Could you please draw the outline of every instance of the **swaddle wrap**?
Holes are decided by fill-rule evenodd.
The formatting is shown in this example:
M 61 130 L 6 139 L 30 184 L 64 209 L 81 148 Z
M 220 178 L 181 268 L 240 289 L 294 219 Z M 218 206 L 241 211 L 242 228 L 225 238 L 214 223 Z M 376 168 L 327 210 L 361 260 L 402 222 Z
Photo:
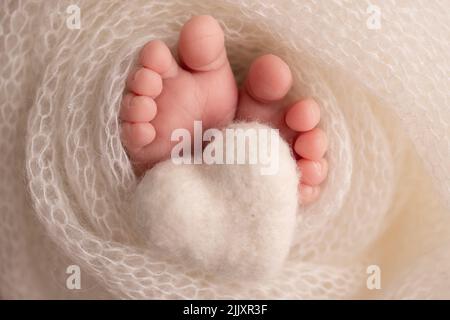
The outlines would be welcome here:
M 449 216 L 450 212 L 450 36 L 448 1 L 384 1 L 375 7 L 368 1 L 295 1 L 274 3 L 270 1 L 188 1 L 7 1 L 0 4 L 0 60 L 0 141 L 1 151 L 0 296 L 7 298 L 431 298 L 450 298 Z M 331 141 L 327 158 L 331 169 L 318 202 L 306 207 L 299 207 L 290 250 L 276 277 L 250 283 L 224 281 L 198 271 L 195 266 L 171 262 L 160 252 L 141 245 L 130 212 L 130 202 L 138 183 L 120 141 L 117 115 L 126 77 L 140 48 L 150 39 L 163 39 L 174 49 L 180 27 L 192 14 L 210 14 L 219 20 L 225 31 L 227 48 L 235 74 L 241 79 L 253 58 L 264 53 L 278 54 L 289 64 L 294 76 L 293 94 L 301 97 L 314 96 L 322 107 L 322 126 Z M 79 290 L 70 290 L 66 285 L 68 266 L 80 266 L 83 284 Z M 368 273 L 375 265 L 381 270 L 381 289 L 369 290 Z M 78 7 L 81 11 L 79 29 L 72 19 Z

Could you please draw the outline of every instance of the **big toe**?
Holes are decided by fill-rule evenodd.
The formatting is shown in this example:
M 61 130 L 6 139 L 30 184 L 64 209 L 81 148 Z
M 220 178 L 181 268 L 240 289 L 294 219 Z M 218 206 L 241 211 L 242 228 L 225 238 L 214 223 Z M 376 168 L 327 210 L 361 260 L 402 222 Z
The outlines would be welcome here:
M 184 25 L 180 33 L 179 46 L 178 44 L 180 60 L 189 68 L 195 71 L 209 71 L 217 69 L 224 64 L 227 60 L 224 44 L 224 33 L 218 22 L 213 17 L 206 15 L 200 15 L 192 18 Z
M 279 57 L 271 54 L 267 54 L 255 59 L 250 68 L 246 80 L 245 87 L 248 93 L 256 100 L 262 102 L 269 102 L 282 99 L 290 89 L 292 85 L 292 75 L 288 65 Z

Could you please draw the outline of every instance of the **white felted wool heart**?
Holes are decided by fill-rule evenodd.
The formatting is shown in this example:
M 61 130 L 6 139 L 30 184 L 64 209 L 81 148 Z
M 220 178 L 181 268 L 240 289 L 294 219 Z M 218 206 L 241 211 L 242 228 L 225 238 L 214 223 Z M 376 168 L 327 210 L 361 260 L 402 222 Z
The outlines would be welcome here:
M 167 257 L 193 266 L 206 273 L 230 279 L 259 279 L 269 277 L 277 273 L 288 254 L 295 229 L 298 200 L 297 189 L 299 176 L 288 145 L 281 139 L 275 130 L 257 123 L 239 123 L 221 131 L 215 130 L 215 139 L 203 152 L 203 158 L 206 163 L 207 155 L 214 148 L 216 156 L 221 149 L 225 159 L 234 152 L 236 163 L 239 152 L 244 152 L 246 164 L 176 164 L 171 160 L 160 163 L 147 172 L 137 188 L 134 199 L 136 227 L 149 248 L 163 250 Z M 256 148 L 251 148 L 250 136 L 256 133 L 258 141 Z M 249 143 L 239 144 L 243 133 Z M 271 135 L 269 141 L 262 136 L 267 133 Z M 250 159 L 258 159 L 257 163 L 252 163 Z M 264 159 L 263 152 L 271 157 Z M 223 133 L 223 140 L 216 135 Z M 227 135 L 231 132 L 237 133 L 233 136 Z

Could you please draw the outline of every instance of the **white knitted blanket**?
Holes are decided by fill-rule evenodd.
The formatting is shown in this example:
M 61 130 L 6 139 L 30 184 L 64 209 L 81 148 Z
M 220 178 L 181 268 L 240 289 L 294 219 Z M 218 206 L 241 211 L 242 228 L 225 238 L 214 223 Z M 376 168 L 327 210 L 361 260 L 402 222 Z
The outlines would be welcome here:
M 2 0 L 0 8 L 0 298 L 403 298 L 450 298 L 450 19 L 450 0 L 378 1 L 377 7 L 367 0 L 342 1 L 190 0 L 104 1 Z M 241 79 L 253 58 L 264 53 L 279 54 L 290 66 L 294 75 L 294 95 L 315 97 L 321 105 L 323 117 L 321 124 L 331 141 L 327 156 L 331 168 L 319 201 L 307 207 L 298 207 L 292 186 L 297 178 L 293 162 L 286 150 L 280 152 L 281 175 L 268 178 L 253 174 L 250 166 L 191 169 L 162 164 L 154 169 L 147 199 L 162 216 L 173 199 L 175 212 L 205 217 L 229 214 L 241 221 L 240 235 L 267 259 L 263 261 L 252 250 L 237 253 L 244 266 L 228 261 L 231 278 L 210 275 L 189 260 L 172 262 L 163 250 L 153 250 L 150 242 L 143 243 L 131 209 L 137 182 L 120 141 L 117 114 L 127 75 L 141 46 L 151 39 L 162 39 L 174 48 L 180 27 L 192 14 L 210 14 L 219 20 L 225 30 L 227 47 L 235 74 Z M 276 264 L 279 270 L 271 278 L 243 279 L 239 276 L 254 271 L 247 265 L 258 259 L 255 270 L 263 272 Z M 80 268 L 81 286 L 71 287 L 68 278 Z M 179 193 L 173 170 L 192 191 Z M 222 198 L 210 190 L 235 190 Z M 245 214 L 249 210 L 258 216 L 254 225 Z M 206 250 L 200 238 L 191 249 Z M 201 231 L 199 224 L 192 223 L 186 227 Z M 174 229 L 185 231 L 174 218 Z M 205 242 L 216 234 L 204 232 Z M 233 253 L 237 241 L 227 243 Z M 277 236 L 284 231 L 289 234 L 282 239 Z

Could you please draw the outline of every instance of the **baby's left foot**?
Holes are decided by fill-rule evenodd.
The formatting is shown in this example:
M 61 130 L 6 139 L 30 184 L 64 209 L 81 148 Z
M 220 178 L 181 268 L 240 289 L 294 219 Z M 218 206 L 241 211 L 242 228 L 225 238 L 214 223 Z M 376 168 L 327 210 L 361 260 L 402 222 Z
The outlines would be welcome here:
M 186 129 L 192 136 L 194 129 L 194 121 L 202 121 L 205 129 L 212 128 L 221 128 L 229 124 L 235 116 L 238 92 L 235 80 L 226 53 L 223 31 L 218 22 L 210 16 L 194 16 L 181 29 L 178 46 L 178 51 L 181 65 L 178 64 L 165 43 L 159 40 L 153 40 L 146 44 L 142 50 L 139 57 L 140 68 L 129 76 L 127 85 L 128 93 L 123 99 L 120 115 L 122 123 L 122 141 L 138 175 L 156 164 L 169 158 L 172 150 L 178 142 L 172 140 L 172 135 L 176 129 Z
M 320 184 L 325 180 L 328 170 L 328 164 L 324 156 L 328 147 L 327 137 L 323 131 L 317 127 L 320 120 L 320 110 L 318 104 L 312 99 L 299 100 L 287 107 L 285 105 L 285 97 L 292 85 L 292 76 L 289 68 L 283 60 L 273 55 L 265 55 L 256 59 L 252 64 L 248 73 L 245 83 L 241 89 L 237 111 L 237 119 L 250 121 L 255 120 L 268 124 L 279 129 L 282 137 L 288 142 L 293 144 L 293 148 L 298 159 L 297 163 L 302 175 L 299 183 L 301 204 L 307 204 L 316 200 L 320 194 Z

